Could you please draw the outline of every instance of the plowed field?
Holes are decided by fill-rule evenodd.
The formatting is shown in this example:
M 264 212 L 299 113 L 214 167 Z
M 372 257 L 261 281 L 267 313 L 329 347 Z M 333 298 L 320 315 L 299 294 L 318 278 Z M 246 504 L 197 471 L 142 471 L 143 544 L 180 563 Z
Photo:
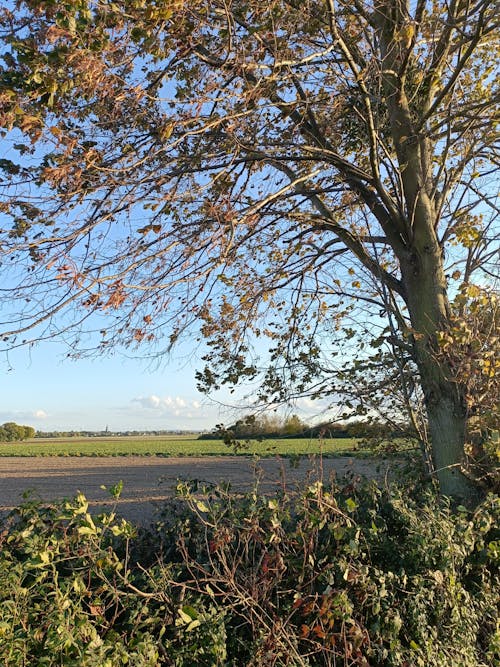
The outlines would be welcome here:
M 23 491 L 32 490 L 35 496 L 47 501 L 74 496 L 77 491 L 83 492 L 90 502 L 92 511 L 100 511 L 104 508 L 110 509 L 116 501 L 101 487 L 109 487 L 123 480 L 123 492 L 117 503 L 117 511 L 123 516 L 138 523 L 146 524 L 153 520 L 161 504 L 173 495 L 177 480 L 196 480 L 209 483 L 229 482 L 236 491 L 250 490 L 255 480 L 255 464 L 251 458 L 239 456 L 183 457 L 176 458 L 131 456 L 125 457 L 0 457 L 0 510 L 3 514 L 23 502 Z M 321 461 L 302 459 L 297 467 L 293 467 L 286 459 L 263 459 L 259 461 L 260 488 L 263 493 L 272 493 L 284 485 L 290 489 L 310 474 L 315 480 L 320 476 L 327 479 L 331 476 L 359 475 L 377 479 L 381 483 L 394 472 L 398 465 L 398 461 L 339 457 L 325 458 Z

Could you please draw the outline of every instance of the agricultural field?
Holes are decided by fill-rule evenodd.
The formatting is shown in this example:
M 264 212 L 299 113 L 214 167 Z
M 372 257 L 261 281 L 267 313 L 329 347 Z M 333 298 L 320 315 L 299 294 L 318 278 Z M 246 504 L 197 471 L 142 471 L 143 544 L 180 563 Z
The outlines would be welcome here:
M 14 443 L 8 442 L 0 443 L 0 456 L 17 456 L 21 457 L 44 456 L 150 456 L 154 455 L 167 457 L 231 455 L 236 454 L 266 456 L 294 456 L 320 454 L 327 456 L 359 453 L 357 446 L 359 441 L 354 438 L 327 439 L 323 440 L 307 438 L 287 439 L 273 439 L 243 443 L 241 448 L 235 451 L 221 440 L 199 440 L 194 436 L 146 436 L 142 437 L 132 436 L 124 437 L 66 438 L 34 439 Z

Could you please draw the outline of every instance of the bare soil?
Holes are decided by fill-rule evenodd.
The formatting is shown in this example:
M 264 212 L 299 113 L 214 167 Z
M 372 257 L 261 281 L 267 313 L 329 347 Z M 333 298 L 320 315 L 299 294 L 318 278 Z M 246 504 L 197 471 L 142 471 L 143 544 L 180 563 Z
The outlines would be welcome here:
M 79 490 L 85 494 L 93 512 L 111 509 L 116 502 L 119 515 L 139 524 L 146 525 L 154 520 L 163 503 L 172 497 L 178 480 L 196 480 L 203 483 L 229 482 L 234 490 L 243 491 L 251 489 L 258 473 L 261 492 L 271 494 L 284 487 L 291 488 L 309 475 L 314 479 L 349 476 L 370 478 L 382 483 L 394 474 L 401 462 L 395 460 L 361 459 L 347 457 L 327 458 L 316 460 L 301 459 L 296 468 L 286 459 L 260 459 L 256 472 L 254 460 L 241 456 L 168 458 L 131 456 L 124 457 L 0 457 L 0 511 L 3 515 L 23 502 L 23 493 L 30 490 L 35 497 L 48 502 L 59 499 L 73 497 Z M 109 487 L 123 480 L 123 491 L 117 502 L 101 486 Z

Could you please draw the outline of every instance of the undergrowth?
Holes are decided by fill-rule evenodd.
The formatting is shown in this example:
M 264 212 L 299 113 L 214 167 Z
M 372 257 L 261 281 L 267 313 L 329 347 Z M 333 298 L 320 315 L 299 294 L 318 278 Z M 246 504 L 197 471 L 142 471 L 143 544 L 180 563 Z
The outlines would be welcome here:
M 299 491 L 269 497 L 259 493 L 258 485 L 251 493 L 237 494 L 224 487 L 196 488 L 184 482 L 153 531 L 142 531 L 111 513 L 92 517 L 83 496 L 46 507 L 29 500 L 4 520 L 0 534 L 0 663 L 8 667 L 71 665 L 85 667 L 223 666 L 254 667 L 495 667 L 500 664 L 499 587 L 500 543 L 500 500 L 491 495 L 475 510 L 453 508 L 430 492 L 409 493 L 407 489 L 380 489 L 372 484 L 337 486 L 309 480 Z

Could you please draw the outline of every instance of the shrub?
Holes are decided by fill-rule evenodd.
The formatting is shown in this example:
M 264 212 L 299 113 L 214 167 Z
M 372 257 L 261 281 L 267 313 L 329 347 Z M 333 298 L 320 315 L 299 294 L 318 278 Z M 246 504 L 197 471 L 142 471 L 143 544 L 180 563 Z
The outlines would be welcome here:
M 475 667 L 490 665 L 500 658 L 498 618 L 500 535 L 497 528 L 500 509 L 498 498 L 493 496 L 472 514 L 464 508 L 454 511 L 429 492 L 418 500 L 409 499 L 404 491 L 381 492 L 374 486 L 327 488 L 318 482 L 308 485 L 299 495 L 265 498 L 256 493 L 239 498 L 215 488 L 201 497 L 185 487 L 181 488 L 193 515 L 172 527 L 170 535 L 176 535 L 186 580 L 183 584 L 196 597 L 193 606 L 212 599 L 226 610 L 234 652 L 248 665 L 321 665 Z
M 136 529 L 125 521 L 117 521 L 113 514 L 93 518 L 88 512 L 88 503 L 81 494 L 72 502 L 46 507 L 30 501 L 7 519 L 0 541 L 0 656 L 5 666 L 44 665 L 69 665 L 109 667 L 128 665 L 143 667 L 157 665 L 159 657 L 156 640 L 162 616 L 161 607 L 155 599 L 155 613 L 150 613 L 148 595 L 135 590 L 127 557 L 128 548 Z M 116 547 L 123 553 L 119 558 Z
M 473 512 L 461 507 L 454 509 L 428 491 L 412 498 L 406 489 L 379 490 L 374 484 L 335 486 L 312 480 L 297 492 L 270 497 L 260 494 L 258 487 L 244 496 L 222 487 L 199 488 L 184 482 L 153 532 L 141 532 L 112 513 L 91 517 L 84 496 L 48 507 L 29 501 L 6 520 L 0 538 L 0 662 L 9 667 L 29 665 L 76 665 L 101 667 L 174 665 L 180 667 L 250 666 L 335 667 L 492 667 L 500 662 L 500 629 L 498 623 L 500 547 L 500 501 L 493 495 Z

